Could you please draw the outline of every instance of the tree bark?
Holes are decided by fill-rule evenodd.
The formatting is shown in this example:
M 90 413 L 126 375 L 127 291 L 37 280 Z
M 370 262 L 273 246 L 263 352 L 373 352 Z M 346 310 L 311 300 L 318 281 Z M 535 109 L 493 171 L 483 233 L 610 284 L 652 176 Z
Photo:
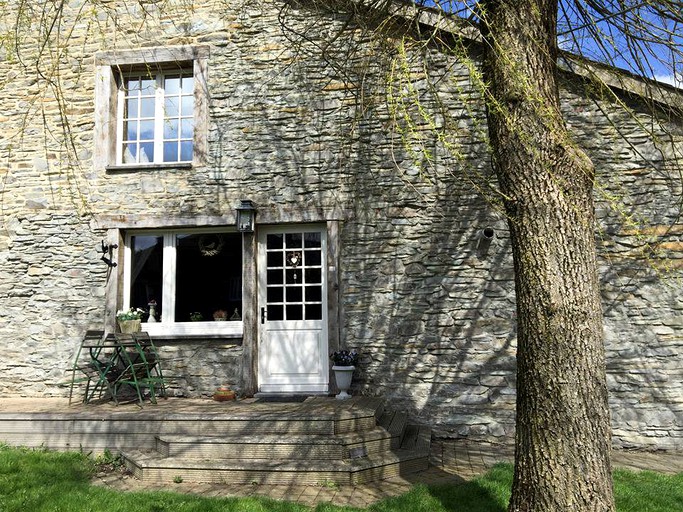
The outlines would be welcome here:
M 573 143 L 561 116 L 556 74 L 556 36 L 557 2 L 553 0 L 484 0 L 481 15 L 485 42 L 484 77 L 488 85 L 488 118 L 494 165 L 505 200 L 515 265 L 518 327 L 516 448 L 514 481 L 509 511 L 614 511 L 610 462 L 611 434 L 605 373 L 602 316 L 597 270 L 592 191 L 594 170 L 589 158 Z

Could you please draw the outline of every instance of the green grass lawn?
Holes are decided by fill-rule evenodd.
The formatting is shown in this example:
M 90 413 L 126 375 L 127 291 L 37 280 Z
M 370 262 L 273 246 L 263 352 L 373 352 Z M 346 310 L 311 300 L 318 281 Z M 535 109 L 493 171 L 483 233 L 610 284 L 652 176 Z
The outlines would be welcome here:
M 296 512 L 311 511 L 308 507 L 286 502 L 257 498 L 206 498 L 169 492 L 145 492 L 123 493 L 89 484 L 96 465 L 93 460 L 79 453 L 62 453 L 37 450 L 19 449 L 0 446 L 0 511 L 5 512 L 208 512 L 220 511 L 259 512 Z M 377 503 L 368 510 L 378 512 L 505 512 L 512 479 L 512 467 L 502 463 L 477 480 L 446 486 L 430 486 L 418 485 L 406 494 Z M 683 473 L 676 475 L 664 475 L 648 472 L 637 473 L 619 470 L 615 474 L 615 494 L 619 512 L 675 512 L 683 510 Z M 337 512 L 357 510 L 328 504 L 321 504 L 313 510 L 317 512 Z

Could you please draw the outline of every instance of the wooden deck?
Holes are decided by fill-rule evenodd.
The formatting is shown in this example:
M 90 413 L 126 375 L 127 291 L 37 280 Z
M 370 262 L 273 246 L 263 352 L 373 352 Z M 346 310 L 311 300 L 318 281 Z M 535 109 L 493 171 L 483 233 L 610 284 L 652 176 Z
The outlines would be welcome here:
M 428 463 L 430 436 L 429 429 L 410 426 L 404 413 L 385 410 L 381 398 L 357 397 L 342 401 L 326 397 L 311 397 L 302 402 L 271 402 L 264 398 L 224 402 L 202 399 L 169 398 L 141 408 L 136 404 L 73 404 L 61 399 L 0 399 L 0 440 L 7 444 L 89 452 L 113 451 L 123 453 L 129 468 L 139 479 L 166 480 L 181 476 L 185 481 L 212 482 L 230 481 L 286 483 L 292 481 L 320 482 L 324 481 L 351 484 L 396 476 L 401 473 L 425 469 Z

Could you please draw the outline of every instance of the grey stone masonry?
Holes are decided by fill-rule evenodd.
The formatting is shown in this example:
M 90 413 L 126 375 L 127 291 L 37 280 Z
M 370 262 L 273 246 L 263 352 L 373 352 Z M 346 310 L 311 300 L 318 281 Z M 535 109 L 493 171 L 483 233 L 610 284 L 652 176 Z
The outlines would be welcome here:
M 61 15 L 61 37 L 46 33 L 38 15 L 20 17 L 16 51 L 0 61 L 0 338 L 4 344 L 0 390 L 4 396 L 66 396 L 72 361 L 85 329 L 111 327 L 123 296 L 123 264 L 109 269 L 100 259 L 102 240 L 122 245 L 124 234 L 135 228 L 201 227 L 232 224 L 239 199 L 249 198 L 259 206 L 257 222 L 338 222 L 334 327 L 337 344 L 362 352 L 351 392 L 385 396 L 393 409 L 408 411 L 412 421 L 431 425 L 436 436 L 511 443 L 514 435 L 516 322 L 513 267 L 506 221 L 498 202 L 488 149 L 485 109 L 475 75 L 477 48 L 463 47 L 459 57 L 401 39 L 397 33 L 376 40 L 359 30 L 345 31 L 323 56 L 320 50 L 344 20 L 275 1 L 226 0 L 194 3 L 163 1 L 153 2 L 67 3 Z M 608 379 L 616 446 L 683 450 L 683 224 L 680 219 L 683 124 L 679 118 L 649 115 L 637 96 L 616 88 L 595 98 L 596 87 L 568 73 L 561 74 L 563 114 L 575 140 L 592 157 L 597 173 L 595 188 L 600 275 L 603 296 Z M 206 119 L 197 119 L 200 155 L 191 164 L 122 169 L 112 162 L 116 52 L 150 54 L 170 47 L 182 53 L 198 47 L 196 67 L 206 81 L 194 97 L 206 110 Z M 159 339 L 159 346 L 172 395 L 209 396 L 221 384 L 250 394 L 256 329 L 245 320 L 245 339 Z M 122 262 L 123 247 L 113 252 L 114 262 Z

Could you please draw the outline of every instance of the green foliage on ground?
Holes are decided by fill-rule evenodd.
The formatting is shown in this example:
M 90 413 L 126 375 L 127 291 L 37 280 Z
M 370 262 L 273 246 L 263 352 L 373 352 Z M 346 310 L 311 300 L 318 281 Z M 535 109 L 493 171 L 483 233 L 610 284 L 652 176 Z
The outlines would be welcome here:
M 339 507 L 332 504 L 320 504 L 314 509 L 293 503 L 253 497 L 243 498 L 212 498 L 168 492 L 136 492 L 124 493 L 90 484 L 98 464 L 107 463 L 102 458 L 94 459 L 79 453 L 65 453 L 0 446 L 0 511 L 5 512 L 265 512 L 350 512 L 359 510 L 348 507 Z M 440 486 L 417 485 L 410 491 L 400 496 L 381 501 L 368 509 L 372 512 L 504 512 L 509 498 L 512 479 L 512 467 L 508 464 L 499 464 L 482 477 L 470 481 Z M 670 512 L 678 510 L 683 502 L 683 473 L 676 475 L 666 475 L 650 472 L 637 473 L 619 470 L 615 474 L 615 495 L 618 512 Z

